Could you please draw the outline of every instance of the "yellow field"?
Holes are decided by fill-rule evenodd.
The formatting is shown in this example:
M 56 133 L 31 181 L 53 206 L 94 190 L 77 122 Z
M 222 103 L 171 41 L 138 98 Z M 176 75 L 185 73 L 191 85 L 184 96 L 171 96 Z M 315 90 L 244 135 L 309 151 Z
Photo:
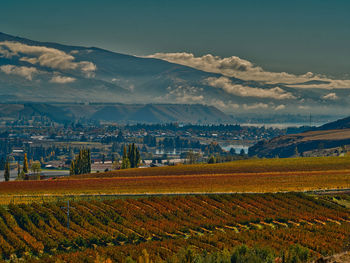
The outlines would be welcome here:
M 79 195 L 96 195 L 159 194 L 182 193 L 233 193 L 252 192 L 256 193 L 318 190 L 323 189 L 350 189 L 350 157 L 331 157 L 329 158 L 308 158 L 249 160 L 210 165 L 206 164 L 157 168 L 131 169 L 106 173 L 76 176 L 65 179 L 34 181 L 17 181 L 0 183 L 0 203 L 6 204 L 12 201 L 17 202 L 42 201 L 54 198 L 53 196 Z
M 75 175 L 70 178 L 92 178 L 115 177 L 163 176 L 170 175 L 188 175 L 221 174 L 248 173 L 258 173 L 281 172 L 315 171 L 344 170 L 350 170 L 350 156 L 345 157 L 319 157 L 297 158 L 265 159 L 256 159 L 240 160 L 232 162 L 215 164 L 206 164 L 184 165 L 138 169 L 139 168 L 132 169 L 120 170 L 103 173 L 96 173 L 85 175 Z
M 133 195 L 156 194 L 212 193 L 257 193 L 296 192 L 338 189 L 350 189 L 350 170 L 336 170 L 332 171 L 289 172 L 259 173 L 222 174 L 210 175 L 158 176 L 102 178 L 75 179 L 65 180 L 27 181 L 20 181 L 0 183 L 0 204 L 8 204 L 9 202 L 24 203 L 36 201 L 50 201 L 62 198 L 68 195 L 82 196 L 87 195 Z

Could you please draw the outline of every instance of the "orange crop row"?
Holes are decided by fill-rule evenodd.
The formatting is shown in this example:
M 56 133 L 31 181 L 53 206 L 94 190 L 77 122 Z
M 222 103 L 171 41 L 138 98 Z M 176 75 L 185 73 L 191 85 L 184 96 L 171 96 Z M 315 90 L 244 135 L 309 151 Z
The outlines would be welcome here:
M 191 175 L 214 174 L 225 174 L 248 173 L 289 172 L 316 171 L 341 170 L 350 170 L 350 158 L 348 157 L 319 157 L 297 158 L 273 159 L 256 159 L 240 160 L 226 163 L 210 164 L 179 165 L 175 166 L 158 167 L 143 169 L 130 169 L 120 170 L 103 173 L 97 173 L 72 176 L 75 178 L 84 178 L 121 177 L 159 176 L 172 175 Z
M 46 194 L 80 194 L 87 193 L 125 194 L 162 193 L 213 192 L 259 192 L 298 191 L 323 189 L 346 188 L 350 188 L 350 171 L 346 170 L 339 170 L 337 171 L 321 171 L 299 172 L 265 173 L 228 174 L 204 175 L 164 176 L 156 176 L 104 178 L 75 179 L 65 180 L 25 181 L 16 181 L 0 183 L 0 195 L 16 195 L 25 194 L 29 195 Z
M 349 233 L 350 210 L 333 203 L 298 193 L 286 193 L 284 194 L 260 194 L 202 195 L 109 200 L 104 202 L 92 201 L 71 202 L 70 229 L 67 228 L 67 217 L 63 209 L 64 203 L 52 203 L 24 205 L 9 205 L 8 210 L 0 207 L 0 217 L 1 227 L 0 232 L 1 256 L 7 260 L 13 252 L 22 257 L 27 251 L 40 257 L 44 254 L 59 257 L 65 262 L 82 262 L 80 257 L 92 253 L 85 250 L 90 247 L 98 247 L 97 251 L 110 257 L 116 262 L 122 262 L 129 255 L 136 259 L 144 247 L 154 256 L 158 255 L 164 260 L 181 248 L 192 245 L 202 250 L 212 251 L 232 248 L 239 244 L 246 244 L 250 246 L 265 246 L 279 252 L 297 243 L 309 249 L 318 255 L 340 252 L 346 244 Z M 81 253 L 57 255 L 67 251 L 82 251 Z M 48 262 L 46 257 L 42 262 Z

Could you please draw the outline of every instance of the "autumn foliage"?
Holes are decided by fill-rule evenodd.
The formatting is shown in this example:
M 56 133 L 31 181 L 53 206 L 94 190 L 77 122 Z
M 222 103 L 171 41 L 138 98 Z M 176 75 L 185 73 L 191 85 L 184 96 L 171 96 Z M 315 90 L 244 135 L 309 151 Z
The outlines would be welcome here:
M 138 259 L 145 249 L 153 261 L 157 258 L 164 260 L 184 247 L 193 246 L 203 251 L 211 252 L 231 249 L 242 244 L 252 247 L 256 246 L 267 247 L 278 253 L 297 243 L 308 249 L 315 255 L 326 255 L 341 251 L 347 245 L 350 226 L 350 214 L 349 210 L 326 199 L 313 197 L 298 193 L 287 193 L 283 194 L 245 194 L 201 195 L 118 199 L 102 201 L 80 201 L 71 203 L 70 220 L 70 229 L 67 228 L 67 217 L 64 209 L 65 203 L 56 203 L 9 205 L 8 209 L 0 208 L 0 254 L 4 260 L 14 255 L 24 257 L 33 254 L 45 262 L 58 258 L 65 262 L 82 262 L 84 258 L 90 258 L 92 263 L 97 257 L 123 263 L 127 257 Z

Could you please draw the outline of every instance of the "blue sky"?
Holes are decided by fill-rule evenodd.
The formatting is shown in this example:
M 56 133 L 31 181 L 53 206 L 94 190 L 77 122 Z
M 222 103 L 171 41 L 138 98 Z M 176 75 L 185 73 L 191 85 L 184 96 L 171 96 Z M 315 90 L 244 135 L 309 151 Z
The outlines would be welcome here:
M 96 46 L 122 53 L 145 55 L 161 52 L 189 52 L 197 55 L 210 54 L 222 56 L 238 56 L 253 62 L 270 71 L 284 71 L 300 74 L 310 71 L 347 79 L 350 67 L 350 1 L 344 0 L 287 0 L 277 0 L 203 1 L 134 0 L 122 1 L 102 0 L 98 1 L 66 0 L 55 1 L 31 0 L 2 0 L 0 12 L 0 31 L 6 33 L 43 41 L 49 41 L 75 45 Z

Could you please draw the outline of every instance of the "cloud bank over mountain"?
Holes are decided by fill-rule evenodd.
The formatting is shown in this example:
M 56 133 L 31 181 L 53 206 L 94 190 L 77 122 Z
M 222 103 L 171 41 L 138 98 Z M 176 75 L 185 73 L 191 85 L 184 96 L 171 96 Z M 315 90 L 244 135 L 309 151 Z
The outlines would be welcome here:
M 0 42 L 0 54 L 4 57 L 10 59 L 15 56 L 16 57 L 20 57 L 20 60 L 27 62 L 34 65 L 39 65 L 43 67 L 47 67 L 52 69 L 67 70 L 77 70 L 82 72 L 88 74 L 96 70 L 96 66 L 91 62 L 86 61 L 76 62 L 74 56 L 68 54 L 63 51 L 56 49 L 43 46 L 34 46 L 25 44 L 18 42 L 2 41 L 4 42 Z
M 25 78 L 30 81 L 32 80 L 34 74 L 37 74 L 39 71 L 34 67 L 19 66 L 19 67 L 12 65 L 2 65 L 1 67 L 0 65 L 0 70 L 6 74 L 11 75 L 17 75 Z
M 50 81 L 50 82 L 55 83 L 63 84 L 67 83 L 71 83 L 75 81 L 76 79 L 72 77 L 66 77 L 58 75 L 54 76 Z
M 233 77 L 248 81 L 256 81 L 271 84 L 281 84 L 306 88 L 321 88 L 325 89 L 340 88 L 350 88 L 350 80 L 339 80 L 331 79 L 321 75 L 308 72 L 302 75 L 297 75 L 284 72 L 269 72 L 247 60 L 234 56 L 223 58 L 209 54 L 197 58 L 193 53 L 180 52 L 182 53 L 157 53 L 146 57 L 156 58 L 165 60 L 169 62 L 175 63 L 191 67 L 208 72 L 217 73 L 230 77 Z M 320 83 L 309 84 L 304 82 L 316 81 Z
M 220 88 L 228 93 L 239 96 L 244 97 L 270 98 L 279 100 L 284 99 L 294 99 L 295 97 L 290 93 L 278 87 L 268 89 L 256 88 L 242 85 L 238 84 L 233 84 L 229 78 L 225 77 L 220 77 L 218 78 L 209 78 L 206 80 L 208 84 L 213 87 Z
M 230 114 L 252 113 L 267 114 L 277 113 L 308 114 L 345 114 L 350 105 L 350 80 L 337 80 L 311 73 L 298 75 L 281 72 L 269 72 L 251 62 L 235 56 L 224 58 L 212 55 L 197 57 L 189 53 L 159 53 L 145 57 L 139 57 L 116 53 L 92 47 L 69 46 L 53 43 L 43 43 L 0 33 L 0 96 L 8 101 L 37 102 L 68 102 L 91 103 L 107 102 L 120 103 L 171 103 L 200 104 L 214 106 Z

